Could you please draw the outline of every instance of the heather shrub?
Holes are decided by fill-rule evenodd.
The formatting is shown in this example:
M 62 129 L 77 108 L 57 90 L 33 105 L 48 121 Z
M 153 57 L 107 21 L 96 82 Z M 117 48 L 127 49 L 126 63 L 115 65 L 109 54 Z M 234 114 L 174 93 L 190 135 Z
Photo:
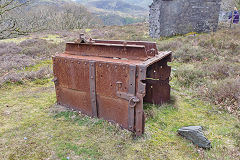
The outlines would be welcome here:
M 5 54 L 11 55 L 12 54 L 17 54 L 21 52 L 22 48 L 17 45 L 16 43 L 0 43 L 0 56 L 4 55 Z
M 25 75 L 25 77 L 24 78 L 28 80 L 33 80 L 45 78 L 48 78 L 52 76 L 53 72 L 50 66 L 46 67 L 44 67 L 37 71 L 26 72 Z
M 174 77 L 178 80 L 177 81 L 181 86 L 186 87 L 200 86 L 201 85 L 205 82 L 204 81 L 205 72 L 204 72 L 200 70 L 189 66 L 185 66 L 180 68 L 174 73 Z
M 51 68 L 50 67 L 49 65 L 48 67 L 44 67 L 38 70 L 39 71 L 22 72 L 10 72 L 4 76 L 2 77 L 0 77 L 0 85 L 1 87 L 4 83 L 8 82 L 13 83 L 22 83 L 26 80 L 31 80 L 31 81 L 39 79 L 48 78 L 50 78 L 51 77 L 53 73 Z
M 170 51 L 174 51 L 183 45 L 183 44 L 180 40 L 178 41 L 170 41 L 162 42 L 160 41 L 158 45 L 158 50 L 161 51 L 167 51 L 165 50 Z
M 37 44 L 38 43 L 41 41 L 41 42 L 45 41 L 44 42 L 47 40 L 38 39 L 34 38 L 35 39 L 27 39 L 21 42 L 19 45 L 20 46 L 23 48 L 24 47 L 26 47 Z
M 177 61 L 184 62 L 188 62 L 192 61 L 192 62 L 196 61 L 200 61 L 207 60 L 210 58 L 211 58 L 211 54 L 205 49 L 203 47 L 190 45 L 188 44 L 184 44 L 186 45 L 182 45 L 179 49 L 177 49 L 173 55 L 173 58 Z
M 239 114 L 240 112 L 240 77 L 236 78 L 229 78 L 222 80 L 217 83 L 213 85 L 213 84 L 208 85 L 208 87 L 203 91 L 202 91 L 205 95 L 205 96 L 209 98 L 209 100 L 216 104 L 221 106 L 228 110 L 230 112 L 234 113 L 234 112 Z
M 33 56 L 31 57 L 37 58 L 35 57 L 47 58 L 51 57 L 51 56 L 56 54 L 56 52 L 62 52 L 64 49 L 64 45 L 62 44 L 54 43 L 50 43 L 46 40 L 40 39 L 29 39 L 20 43 L 19 46 L 21 46 L 23 48 L 21 52 L 26 55 Z
M 8 71 L 14 68 L 15 69 L 20 69 L 25 67 L 34 65 L 36 61 L 31 57 L 26 55 L 20 54 L 13 54 L 15 55 L 10 54 L 7 54 L 0 56 L 0 74 L 2 70 L 3 71 Z
M 207 76 L 208 76 L 213 79 L 223 79 L 229 77 L 234 77 L 238 75 L 240 75 L 240 69 L 239 65 L 230 64 L 226 62 L 222 62 L 222 61 L 220 62 L 214 62 L 206 64 L 201 66 L 202 70 L 206 71 Z

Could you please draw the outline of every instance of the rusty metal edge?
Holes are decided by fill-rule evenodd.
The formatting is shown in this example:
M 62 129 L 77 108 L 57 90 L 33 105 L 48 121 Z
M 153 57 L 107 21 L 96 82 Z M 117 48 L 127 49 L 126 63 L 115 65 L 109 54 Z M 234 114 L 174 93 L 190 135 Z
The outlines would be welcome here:
M 135 42 L 141 43 L 154 44 L 156 44 L 156 42 L 142 41 L 133 41 L 119 40 L 109 40 L 97 39 L 93 39 L 93 41 L 99 41 L 112 42 L 119 42 L 119 43 L 123 42 L 124 44 L 124 42 L 131 43 L 137 43 Z
M 167 51 L 165 52 L 159 52 L 159 54 L 157 55 L 155 55 L 155 57 L 149 59 L 143 62 L 141 65 L 147 67 L 159 61 L 168 56 L 172 54 L 172 52 L 171 51 Z
M 142 82 L 142 81 L 146 79 L 146 76 L 147 66 L 143 65 L 139 65 L 138 67 L 139 69 L 138 80 L 138 84 L 137 97 L 138 97 L 140 101 L 136 106 L 136 124 L 135 122 L 136 134 L 137 136 L 141 136 L 144 132 L 144 126 L 145 122 L 144 120 L 143 103 L 143 97 L 144 97 L 146 93 L 145 88 L 146 90 L 146 84 Z
M 89 74 L 90 90 L 91 105 L 92 109 L 92 116 L 94 117 L 98 117 L 97 105 L 96 92 L 96 68 L 95 68 L 96 66 L 95 61 L 90 61 L 89 64 Z
M 143 45 L 131 45 L 117 44 L 102 43 L 79 43 L 71 42 L 67 42 L 66 45 L 68 44 L 71 45 L 85 45 L 98 46 L 102 46 L 117 47 L 122 47 L 137 48 L 145 48 L 145 46 Z

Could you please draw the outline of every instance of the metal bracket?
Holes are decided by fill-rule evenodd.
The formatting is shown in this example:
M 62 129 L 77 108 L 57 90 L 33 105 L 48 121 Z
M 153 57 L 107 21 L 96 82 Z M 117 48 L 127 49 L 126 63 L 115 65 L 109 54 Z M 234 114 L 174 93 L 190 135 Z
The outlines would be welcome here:
M 98 117 L 97 107 L 96 92 L 96 76 L 95 72 L 96 68 L 95 69 L 96 64 L 95 66 L 95 61 L 90 61 L 89 64 L 89 74 L 90 90 L 90 96 L 91 100 L 92 112 L 93 117 Z
M 120 98 L 124 99 L 130 102 L 138 103 L 139 101 L 139 99 L 135 96 L 132 94 L 127 93 L 123 92 L 117 92 L 117 96 Z

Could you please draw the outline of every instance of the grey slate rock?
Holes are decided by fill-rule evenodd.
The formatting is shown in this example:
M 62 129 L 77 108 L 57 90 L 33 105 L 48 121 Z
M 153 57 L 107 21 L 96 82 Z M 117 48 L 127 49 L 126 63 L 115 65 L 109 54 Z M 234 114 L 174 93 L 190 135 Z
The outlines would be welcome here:
M 187 127 L 183 127 L 178 130 L 178 134 L 193 142 L 193 144 L 197 145 L 199 147 L 206 149 L 210 149 L 211 147 L 211 143 L 204 135 L 202 131 L 202 127 L 200 126 L 191 126 Z

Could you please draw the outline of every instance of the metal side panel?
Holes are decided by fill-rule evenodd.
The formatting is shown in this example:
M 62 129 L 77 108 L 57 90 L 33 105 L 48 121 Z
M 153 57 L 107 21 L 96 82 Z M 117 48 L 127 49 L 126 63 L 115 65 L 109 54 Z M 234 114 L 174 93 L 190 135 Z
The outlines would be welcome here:
M 56 89 L 57 101 L 57 103 L 63 105 L 67 107 L 81 111 L 83 113 L 91 116 L 92 112 L 90 94 L 89 72 L 89 62 L 82 60 L 69 58 L 68 56 L 62 57 L 54 56 L 53 60 L 54 80 Z
M 66 107 L 81 111 L 84 114 L 88 114 L 86 115 L 92 116 L 92 112 L 91 103 L 90 99 L 89 92 L 82 92 L 77 90 L 73 90 L 71 89 L 58 87 L 57 96 L 57 103 L 61 105 L 66 106 Z
M 117 123 L 122 127 L 126 129 L 128 129 L 128 101 L 125 100 L 108 97 L 97 95 L 98 103 L 98 114 L 99 118 L 102 118 L 111 122 L 116 123 Z
M 55 56 L 53 60 L 54 62 L 53 71 L 54 69 L 55 79 L 56 77 L 59 85 L 60 86 L 66 88 L 87 92 L 91 91 L 90 90 L 89 75 L 89 62 L 85 60 L 81 60 L 68 57 L 68 56 L 63 57 L 59 57 Z
M 130 68 L 130 66 L 125 64 L 121 64 L 101 62 L 96 62 L 96 87 L 97 101 L 99 117 L 100 118 L 117 123 L 124 128 L 128 129 L 132 131 L 133 131 L 134 124 L 131 123 L 134 122 L 134 114 L 130 114 L 134 112 L 134 108 L 129 111 L 129 101 L 128 99 L 120 98 L 117 93 L 119 92 L 126 93 L 129 91 L 133 93 L 135 92 L 135 80 L 130 82 L 129 77 L 131 72 L 135 73 L 134 68 Z M 133 115 L 131 117 L 130 115 L 131 120 L 129 121 L 129 114 Z M 128 86 L 132 86 L 131 88 Z M 133 71 L 130 70 L 133 69 Z
M 118 99 L 119 98 L 116 93 L 119 91 L 122 92 L 128 92 L 129 82 L 129 65 L 123 64 L 110 63 L 100 62 L 96 62 L 96 90 L 97 94 L 102 96 L 114 98 Z

